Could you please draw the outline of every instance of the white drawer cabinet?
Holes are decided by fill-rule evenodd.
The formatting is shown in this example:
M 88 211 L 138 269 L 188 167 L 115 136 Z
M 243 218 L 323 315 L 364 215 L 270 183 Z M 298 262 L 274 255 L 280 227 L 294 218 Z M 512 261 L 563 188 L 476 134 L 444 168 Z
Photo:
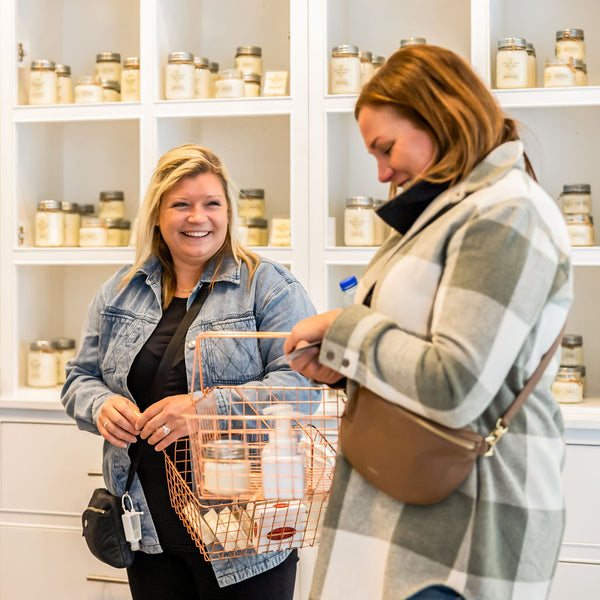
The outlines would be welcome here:
M 89 473 L 101 473 L 102 438 L 78 430 L 74 423 L 48 422 L 4 421 L 0 423 L 0 445 L 1 485 L 0 506 L 4 509 L 13 509 L 50 512 L 80 513 L 95 487 L 104 487 L 103 478 Z
M 128 585 L 117 581 L 125 578 L 125 571 L 114 569 L 96 560 L 89 552 L 79 530 L 75 530 L 47 527 L 31 527 L 23 525 L 0 526 L 0 599 L 29 600 L 39 599 L 50 600 L 126 600 L 131 598 Z

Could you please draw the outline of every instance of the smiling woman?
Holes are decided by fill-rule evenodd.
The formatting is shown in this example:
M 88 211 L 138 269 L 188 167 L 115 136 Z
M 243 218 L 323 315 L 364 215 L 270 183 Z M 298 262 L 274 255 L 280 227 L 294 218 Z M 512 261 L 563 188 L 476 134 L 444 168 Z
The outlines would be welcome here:
M 315 312 L 305 290 L 287 269 L 246 249 L 237 241 L 228 179 L 220 159 L 204 147 L 188 144 L 170 150 L 159 160 L 140 210 L 135 263 L 124 267 L 102 286 L 91 305 L 77 356 L 69 364 L 61 401 L 80 428 L 104 436 L 104 478 L 110 492 L 121 496 L 133 457 L 140 457 L 135 477 L 129 493 L 135 510 L 141 513 L 142 545 L 127 573 L 133 600 L 160 600 L 164 598 L 249 600 L 293 600 L 297 552 L 283 551 L 206 563 L 170 503 L 163 450 L 173 456 L 173 442 L 188 435 L 183 412 L 191 406 L 190 388 L 200 389 L 198 372 L 194 370 L 194 341 L 201 332 L 214 330 L 240 332 L 289 331 L 296 322 Z M 282 338 L 222 338 L 203 347 L 212 358 L 211 366 L 202 375 L 206 388 L 221 384 L 303 388 L 309 384 L 305 378 L 291 370 L 284 355 Z M 191 324 L 165 377 L 155 382 L 161 359 L 186 315 Z M 226 394 L 216 400 L 220 409 L 228 411 Z M 156 401 L 151 400 L 155 388 L 163 390 Z

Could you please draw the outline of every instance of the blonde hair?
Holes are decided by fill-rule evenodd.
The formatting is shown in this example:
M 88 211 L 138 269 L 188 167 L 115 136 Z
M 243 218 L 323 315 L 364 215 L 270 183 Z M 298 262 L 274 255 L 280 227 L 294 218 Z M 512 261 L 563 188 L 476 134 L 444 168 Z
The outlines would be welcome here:
M 215 284 L 216 279 L 225 257 L 230 255 L 239 265 L 242 261 L 248 266 L 251 281 L 260 262 L 260 258 L 241 244 L 238 239 L 237 234 L 235 205 L 232 201 L 231 187 L 224 167 L 220 159 L 208 149 L 195 144 L 184 144 L 168 151 L 159 160 L 151 179 L 138 215 L 135 262 L 125 276 L 120 284 L 125 285 L 151 256 L 156 256 L 160 262 L 163 269 L 162 279 L 163 307 L 168 306 L 174 296 L 176 285 L 176 277 L 171 253 L 157 226 L 161 202 L 167 192 L 184 179 L 206 173 L 211 173 L 217 176 L 221 181 L 226 199 L 228 218 L 227 234 L 224 243 L 212 258 L 215 264 L 211 287 Z
M 357 120 L 363 106 L 392 106 L 400 116 L 408 119 L 431 136 L 435 149 L 435 156 L 431 166 L 417 178 L 438 183 L 448 182 L 451 186 L 466 177 L 479 162 L 496 147 L 507 141 L 519 139 L 516 121 L 505 115 L 493 96 L 466 61 L 451 51 L 440 47 L 425 44 L 404 47 L 394 53 L 363 88 L 353 111 Z M 525 154 L 526 171 L 535 179 L 535 175 L 529 159 Z

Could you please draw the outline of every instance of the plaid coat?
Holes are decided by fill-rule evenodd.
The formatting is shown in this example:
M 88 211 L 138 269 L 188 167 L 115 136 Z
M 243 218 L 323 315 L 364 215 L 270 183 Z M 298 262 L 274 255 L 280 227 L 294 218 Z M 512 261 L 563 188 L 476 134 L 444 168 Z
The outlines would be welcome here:
M 469 426 L 485 436 L 516 396 L 560 331 L 573 298 L 569 240 L 564 221 L 554 201 L 524 172 L 522 142 L 508 142 L 495 149 L 465 180 L 436 197 L 405 235 L 391 234 L 361 277 L 355 305 L 344 310 L 327 332 L 319 360 L 349 377 L 349 395 L 359 382 L 389 400 L 450 427 Z M 467 480 L 444 501 L 428 507 L 402 504 L 363 481 L 341 454 L 338 458 L 335 477 L 310 596 L 311 600 L 402 599 L 432 584 L 447 584 L 471 600 L 535 600 L 547 597 L 565 525 L 561 475 L 564 452 L 562 415 L 550 389 L 559 363 L 556 356 L 535 390 L 497 446 L 494 458 L 480 458 Z M 361 302 L 373 288 L 370 309 Z

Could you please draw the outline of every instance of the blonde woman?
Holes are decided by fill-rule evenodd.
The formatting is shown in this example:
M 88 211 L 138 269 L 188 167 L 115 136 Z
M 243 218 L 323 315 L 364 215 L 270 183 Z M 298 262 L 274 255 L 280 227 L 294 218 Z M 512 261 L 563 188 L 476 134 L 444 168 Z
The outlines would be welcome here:
M 361 384 L 393 403 L 450 427 L 468 426 L 486 436 L 516 397 L 562 329 L 572 298 L 569 238 L 557 205 L 536 182 L 513 120 L 507 117 L 469 65 L 454 53 L 435 46 L 421 45 L 399 49 L 363 88 L 354 111 L 366 148 L 376 158 L 379 180 L 402 190 L 377 212 L 393 230 L 362 275 L 354 306 L 309 318 L 294 327 L 285 351 L 323 337 L 321 351 L 308 350 L 291 365 L 307 376 L 332 384 L 346 378 L 349 396 Z M 565 521 L 560 473 L 564 454 L 561 412 L 550 388 L 559 363 L 554 360 L 496 448 L 495 456 L 480 458 L 471 474 L 446 500 L 430 506 L 405 505 L 367 483 L 340 453 L 310 596 L 311 600 L 392 599 L 540 600 L 548 596 Z
M 199 333 L 206 330 L 287 331 L 299 320 L 315 313 L 305 290 L 286 268 L 250 252 L 237 241 L 229 182 L 220 159 L 204 147 L 188 144 L 170 150 L 159 161 L 140 210 L 135 263 L 120 270 L 101 287 L 89 310 L 78 354 L 69 364 L 61 402 L 83 430 L 104 436 L 104 477 L 108 489 L 115 494 L 123 494 L 133 448 L 140 445 L 141 459 L 130 493 L 136 510 L 143 511 L 141 548 L 127 574 L 134 600 L 172 599 L 293 599 L 297 552 L 276 552 L 206 563 L 170 505 L 162 451 L 188 432 L 181 412 L 190 406 L 189 392 L 194 354 L 193 343 Z M 203 343 L 204 386 L 250 384 L 269 386 L 306 386 L 308 381 L 288 368 L 280 339 L 206 339 Z M 149 405 L 150 390 L 158 364 L 174 332 L 198 293 L 207 287 L 210 292 L 188 331 L 167 378 L 163 399 Z M 217 391 L 218 409 L 226 410 L 227 396 Z

